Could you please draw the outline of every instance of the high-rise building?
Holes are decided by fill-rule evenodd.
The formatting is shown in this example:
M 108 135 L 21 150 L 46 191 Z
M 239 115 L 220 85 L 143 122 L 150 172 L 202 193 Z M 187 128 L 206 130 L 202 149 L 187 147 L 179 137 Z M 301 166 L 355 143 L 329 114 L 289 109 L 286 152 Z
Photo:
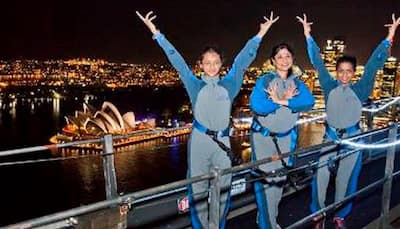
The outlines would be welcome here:
M 344 39 L 336 37 L 332 40 L 327 40 L 322 52 L 321 55 L 325 65 L 332 77 L 336 77 L 336 71 L 335 73 L 337 59 L 342 56 L 343 56 L 345 48 L 345 43 Z M 314 83 L 312 89 L 312 91 L 316 99 L 316 103 L 315 108 L 321 108 L 325 106 L 324 103 L 323 95 L 321 87 L 319 83 L 318 77 L 316 71 L 314 75 L 312 72 L 308 72 L 308 75 L 313 76 L 312 79 L 314 79 Z
M 389 57 L 385 63 L 383 69 L 382 81 L 381 92 L 381 97 L 384 98 L 395 96 L 396 96 L 397 92 L 396 91 L 396 77 L 397 73 L 398 63 L 397 59 L 394 57 Z
M 306 70 L 305 73 L 308 77 L 307 81 L 305 81 L 306 84 L 312 92 L 315 98 L 316 99 L 314 108 L 317 109 L 324 108 L 325 106 L 324 97 L 320 83 L 317 76 L 317 72 L 314 70 Z
M 371 94 L 370 98 L 374 100 L 379 99 L 381 98 L 382 90 L 383 74 L 383 70 L 381 69 L 379 69 L 376 74 L 376 76 L 374 84 L 374 88 L 372 94 Z
M 400 64 L 398 63 L 396 72 L 395 83 L 395 96 L 399 96 L 400 94 Z
M 337 59 L 343 55 L 345 48 L 345 43 L 344 39 L 337 37 L 332 40 L 327 40 L 322 55 L 325 65 L 330 73 L 332 73 L 335 71 L 336 63 Z

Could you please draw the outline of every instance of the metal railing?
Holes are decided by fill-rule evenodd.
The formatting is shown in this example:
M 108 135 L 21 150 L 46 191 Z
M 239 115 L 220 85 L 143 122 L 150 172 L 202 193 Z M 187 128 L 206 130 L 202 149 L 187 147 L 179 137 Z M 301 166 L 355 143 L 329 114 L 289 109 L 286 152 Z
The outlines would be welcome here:
M 114 161 L 113 140 L 134 136 L 135 134 L 122 136 L 115 136 L 107 135 L 99 139 L 88 140 L 43 146 L 30 147 L 21 149 L 9 150 L 0 152 L 0 157 L 22 154 L 40 151 L 74 146 L 82 144 L 97 143 L 103 144 L 103 167 L 105 182 L 106 200 L 85 206 L 80 207 L 11 225 L 10 228 L 25 228 L 45 226 L 51 225 L 51 228 L 60 228 L 79 224 L 79 220 L 76 217 L 80 215 L 120 205 L 128 206 L 132 206 L 154 196 L 159 197 L 167 195 L 177 190 L 181 191 L 187 185 L 206 180 L 210 180 L 211 184 L 210 195 L 210 209 L 209 224 L 210 228 L 219 228 L 219 215 L 220 193 L 225 187 L 220 187 L 218 181 L 223 175 L 241 172 L 256 168 L 260 165 L 277 160 L 277 158 L 267 158 L 257 161 L 222 170 L 216 168 L 211 171 L 211 173 L 172 183 L 121 196 L 118 195 Z M 347 197 L 340 202 L 334 203 L 315 213 L 310 215 L 290 226 L 289 228 L 296 228 L 310 221 L 315 215 L 336 209 L 353 198 L 370 190 L 378 187 L 383 184 L 384 188 L 382 199 L 381 228 L 388 226 L 388 219 L 391 191 L 392 178 L 399 176 L 399 172 L 393 173 L 393 165 L 396 146 L 387 149 L 386 156 L 386 165 L 384 178 L 360 190 L 352 195 Z M 376 134 L 388 132 L 387 142 L 394 142 L 398 137 L 397 133 L 398 127 L 397 123 L 388 127 L 376 130 L 371 130 L 353 137 L 347 138 L 348 141 L 357 138 L 368 138 Z M 328 142 L 305 149 L 283 153 L 280 158 L 286 158 L 290 155 L 294 155 L 299 158 L 321 153 L 317 150 L 327 146 L 333 146 L 338 143 Z M 313 166 L 325 166 L 327 162 L 316 162 L 295 169 L 298 171 Z M 268 171 L 263 177 L 259 177 L 251 181 L 265 179 L 265 176 L 276 176 L 278 171 Z M 340 160 L 342 156 L 338 155 L 336 159 Z
M 210 192 L 210 228 L 218 228 L 219 224 L 219 198 L 221 191 L 224 187 L 220 187 L 218 180 L 224 175 L 239 172 L 257 167 L 262 164 L 274 161 L 277 158 L 266 158 L 261 160 L 244 164 L 234 167 L 222 170 L 214 169 L 211 173 L 164 185 L 125 195 L 118 197 L 115 179 L 115 170 L 113 167 L 112 160 L 105 159 L 102 161 L 110 167 L 105 166 L 105 178 L 110 180 L 110 182 L 106 182 L 107 200 L 84 206 L 72 209 L 58 213 L 23 222 L 14 225 L 10 225 L 11 228 L 28 228 L 49 225 L 53 228 L 60 228 L 80 224 L 76 216 L 120 205 L 126 205 L 133 206 L 141 201 L 141 199 L 154 195 L 163 196 L 159 193 L 169 193 L 175 189 L 184 187 L 189 184 L 207 180 L 210 180 L 212 185 Z M 383 184 L 385 186 L 382 205 L 382 225 L 387 225 L 388 207 L 390 203 L 391 190 L 390 186 L 393 178 L 399 175 L 399 171 L 393 174 L 393 169 L 394 153 L 395 147 L 388 148 L 386 170 L 384 178 L 360 190 L 356 193 L 347 197 L 341 201 L 328 206 L 290 226 L 289 228 L 296 228 L 301 226 L 310 221 L 317 214 L 335 209 L 357 196 L 377 187 Z M 397 132 L 398 126 L 396 124 L 389 127 L 364 133 L 356 137 L 366 137 L 389 130 L 389 141 L 394 141 L 397 137 Z M 319 153 L 316 149 L 328 146 L 332 146 L 337 143 L 332 142 L 314 146 L 309 149 L 305 149 L 293 152 L 299 157 L 305 157 L 310 155 L 308 151 L 314 154 Z M 103 141 L 107 152 L 105 157 L 113 156 L 108 147 L 112 146 L 111 136 L 106 136 Z M 294 153 L 287 152 L 282 154 L 282 158 L 286 158 Z M 276 174 L 276 171 L 269 171 L 269 175 Z M 322 167 L 323 164 L 328 162 L 321 162 Z

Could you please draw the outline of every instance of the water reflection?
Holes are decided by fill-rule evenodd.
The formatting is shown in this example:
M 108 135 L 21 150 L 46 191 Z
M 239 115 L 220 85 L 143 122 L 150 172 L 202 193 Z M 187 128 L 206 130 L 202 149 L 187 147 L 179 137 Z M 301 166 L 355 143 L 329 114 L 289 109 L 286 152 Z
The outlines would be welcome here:
M 58 98 L 54 98 L 53 101 L 53 117 L 54 119 L 58 119 L 60 115 L 60 99 Z
M 17 111 L 16 113 L 17 100 L 13 100 L 15 101 L 10 102 L 9 107 L 9 112 L 11 116 L 12 122 L 15 122 L 17 117 L 17 113 L 16 115 Z
M 0 180 L 4 181 L 8 188 L 1 191 L 0 200 L 6 209 L 16 209 L 11 206 L 42 206 L 25 210 L 24 217 L 31 218 L 101 200 L 105 198 L 103 169 L 101 151 L 95 150 L 61 149 L 50 157 L 88 156 L 87 158 L 37 164 L 30 166 L 19 166 L 0 168 Z M 127 193 L 164 184 L 185 178 L 187 166 L 187 148 L 188 134 L 166 139 L 161 138 L 137 144 L 116 148 L 115 161 L 118 186 L 118 192 Z M 46 98 L 40 99 L 28 99 L 2 101 L 0 133 L 2 141 L 0 145 L 5 149 L 27 146 L 48 144 L 48 138 L 59 130 L 59 123 L 63 123 L 63 116 L 80 107 L 83 99 L 74 100 Z M 300 139 L 300 146 L 306 146 L 320 142 L 323 132 L 323 125 L 309 124 L 302 127 L 299 135 Z M 129 94 L 130 100 L 118 98 L 109 100 L 114 103 L 122 106 L 127 110 L 132 110 L 133 103 L 138 113 L 148 114 L 148 100 L 144 105 L 143 98 L 143 93 L 135 97 Z M 241 144 L 248 141 L 247 133 L 232 139 L 232 149 L 239 154 L 246 147 Z M 11 217 L 17 218 L 19 211 L 10 210 L 3 219 Z M 10 196 L 25 195 L 29 190 L 29 198 L 8 200 Z M 177 92 L 178 95 L 171 103 L 181 104 L 182 92 Z M 30 103 L 34 103 L 34 114 L 30 114 Z M 46 200 L 46 203 L 37 203 L 38 200 Z M 151 112 L 157 113 L 155 108 L 150 108 Z M 162 106 L 156 103 L 154 107 Z M 19 217 L 17 221 L 23 220 Z M 163 98 L 168 96 L 158 96 Z M 138 106 L 142 102 L 142 107 Z M 9 174 L 13 174 L 12 178 Z
M 189 135 L 181 135 L 181 136 L 170 138 L 161 138 L 121 147 L 114 149 L 115 153 L 115 162 L 119 192 L 131 192 L 163 184 L 185 178 L 186 170 L 186 145 Z M 76 182 L 81 181 L 85 192 L 96 191 L 101 191 L 96 189 L 99 185 L 99 183 L 104 184 L 102 169 L 101 150 L 74 149 L 60 149 L 53 157 L 61 156 L 64 157 L 92 155 L 88 158 L 80 160 L 74 160 L 75 164 L 71 167 L 71 161 L 61 162 L 64 169 L 72 172 L 76 169 L 77 174 L 73 175 L 79 177 Z
M 118 187 L 120 192 L 130 192 L 171 182 L 180 179 L 184 179 L 186 174 L 187 163 L 186 159 L 187 143 L 189 135 L 180 136 L 166 139 L 162 138 L 116 148 L 115 163 L 117 174 Z M 92 191 L 99 185 L 94 181 L 102 179 L 102 161 L 97 159 L 100 156 L 94 156 L 81 162 L 77 160 L 77 164 L 79 176 L 83 183 L 86 191 Z M 306 124 L 300 127 L 299 138 L 299 147 L 302 148 L 321 143 L 324 132 L 322 124 Z M 249 147 L 243 144 L 243 142 L 248 142 L 248 136 L 237 136 L 232 139 L 232 148 L 236 154 L 240 154 Z M 60 151 L 62 156 L 93 155 L 100 154 L 103 152 L 96 150 L 64 149 Z

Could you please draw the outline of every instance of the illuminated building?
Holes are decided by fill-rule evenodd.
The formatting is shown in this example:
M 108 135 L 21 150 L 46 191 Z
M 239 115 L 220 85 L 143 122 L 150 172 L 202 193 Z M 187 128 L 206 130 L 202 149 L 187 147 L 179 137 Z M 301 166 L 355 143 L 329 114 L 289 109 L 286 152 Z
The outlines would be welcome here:
M 398 64 L 397 67 L 396 71 L 395 86 L 395 95 L 398 96 L 400 95 L 400 64 Z
M 187 126 L 164 129 L 156 127 L 156 120 L 153 118 L 140 121 L 135 120 L 135 116 L 133 112 L 128 112 L 123 115 L 121 115 L 118 109 L 110 102 L 104 102 L 100 110 L 97 110 L 85 102 L 83 105 L 83 111 L 75 111 L 74 115 L 65 117 L 67 124 L 62 130 L 62 132 L 57 134 L 50 138 L 50 142 L 55 144 L 75 141 L 79 140 L 94 139 L 108 134 L 115 135 L 122 135 L 127 134 L 131 135 L 130 137 L 121 139 L 114 140 L 114 146 L 117 147 L 130 144 L 162 137 L 171 137 L 191 133 L 191 125 Z M 75 146 L 81 148 L 102 149 L 102 145 L 97 143 L 92 144 L 88 143 Z
M 396 79 L 398 63 L 396 58 L 394 57 L 389 57 L 385 63 L 383 69 L 382 81 L 381 90 L 381 97 L 384 98 L 395 96 L 396 96 Z
M 336 62 L 339 57 L 343 56 L 343 55 L 345 48 L 345 43 L 344 39 L 338 38 L 333 39 L 335 40 L 327 40 L 322 55 L 322 57 L 324 61 L 326 67 L 331 74 L 335 72 Z

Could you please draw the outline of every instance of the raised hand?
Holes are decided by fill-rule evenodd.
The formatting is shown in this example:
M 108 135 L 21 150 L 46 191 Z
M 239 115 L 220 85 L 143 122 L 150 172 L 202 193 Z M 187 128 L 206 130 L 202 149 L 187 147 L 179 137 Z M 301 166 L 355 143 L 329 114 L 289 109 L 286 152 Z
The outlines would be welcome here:
M 286 90 L 285 91 L 283 97 L 283 99 L 288 100 L 296 96 L 297 94 L 298 96 L 298 91 L 296 86 L 294 84 L 290 84 Z
M 153 16 L 153 11 L 148 12 L 144 18 L 137 10 L 136 12 L 137 16 L 140 18 L 153 34 L 154 35 L 158 33 L 159 31 L 156 27 L 154 23 L 152 21 L 158 16 L 154 15 Z
M 303 25 L 304 33 L 305 37 L 307 38 L 311 36 L 311 26 L 313 23 L 314 22 L 309 22 L 308 23 L 306 14 L 303 14 L 303 18 L 302 18 L 298 16 L 296 16 L 296 17 L 301 24 Z
M 269 96 L 269 97 L 273 102 L 278 103 L 278 102 L 280 99 L 278 93 L 278 85 L 276 84 L 272 85 L 271 85 L 267 88 L 269 89 L 264 89 L 264 90 Z
M 385 27 L 388 27 L 389 30 L 388 33 L 386 40 L 387 39 L 390 41 L 392 41 L 394 37 L 396 30 L 400 23 L 400 17 L 396 18 L 394 13 L 393 15 L 392 13 L 392 24 L 385 24 Z
M 264 91 L 268 94 L 270 99 L 275 103 L 284 106 L 288 106 L 288 99 L 284 98 L 280 98 L 278 94 L 278 85 L 276 84 L 268 86 L 268 89 L 264 89 Z M 294 94 L 296 93 L 296 89 L 295 86 L 293 90 L 292 88 L 290 93 Z
M 268 19 L 265 15 L 264 17 L 265 21 L 264 23 L 260 23 L 260 29 L 257 35 L 258 36 L 262 38 L 268 31 L 272 25 L 273 24 L 279 19 L 279 17 L 278 15 L 275 19 L 272 10 L 270 16 Z

